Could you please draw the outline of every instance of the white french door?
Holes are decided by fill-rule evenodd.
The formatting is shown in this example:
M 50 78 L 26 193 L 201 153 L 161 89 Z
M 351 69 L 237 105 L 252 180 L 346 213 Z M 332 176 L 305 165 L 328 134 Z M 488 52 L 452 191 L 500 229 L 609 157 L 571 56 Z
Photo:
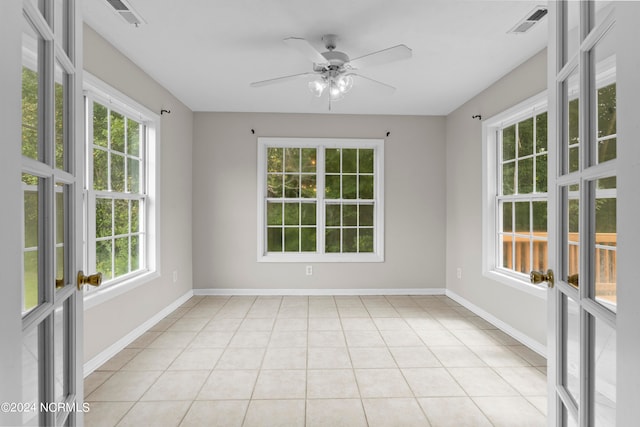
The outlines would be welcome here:
M 619 260 L 618 255 L 618 157 L 620 145 L 627 141 L 618 134 L 617 67 L 616 7 L 613 2 L 560 1 L 550 2 L 549 89 L 550 169 L 549 174 L 550 266 L 555 272 L 555 285 L 548 292 L 549 426 L 615 426 L 617 406 L 617 292 Z
M 11 309 L 3 312 L 2 320 L 20 330 L 11 330 L 3 338 L 3 344 L 19 350 L 6 360 L 13 364 L 7 367 L 18 375 L 8 375 L 4 386 L 12 390 L 2 408 L 2 425 L 82 425 L 83 401 L 82 376 L 82 295 L 77 289 L 76 274 L 82 264 L 82 182 L 83 166 L 82 138 L 81 33 L 80 4 L 75 0 L 10 0 L 3 10 L 3 36 L 18 46 L 2 45 L 2 57 L 10 58 L 4 78 L 21 85 L 21 98 L 8 97 L 3 100 L 3 109 L 12 117 L 20 116 L 20 129 L 9 127 L 2 156 L 20 172 L 4 185 L 19 190 L 19 197 L 11 198 L 12 192 L 7 192 L 11 201 L 19 201 L 11 206 L 19 214 L 6 218 L 17 232 L 9 234 L 2 244 L 19 253 L 17 274 L 9 273 L 3 294 L 16 296 Z M 20 46 L 20 55 L 14 55 Z

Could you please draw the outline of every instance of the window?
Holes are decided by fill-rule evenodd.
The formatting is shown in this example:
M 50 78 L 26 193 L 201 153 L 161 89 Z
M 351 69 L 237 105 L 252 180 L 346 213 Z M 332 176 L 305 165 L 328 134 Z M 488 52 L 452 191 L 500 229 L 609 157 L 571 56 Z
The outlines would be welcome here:
M 515 282 L 528 284 L 527 288 L 533 288 L 529 283 L 528 275 L 531 270 L 546 270 L 548 241 L 547 232 L 547 161 L 548 155 L 546 97 L 544 93 L 482 123 L 485 143 L 483 153 L 484 158 L 483 213 L 485 218 L 483 232 L 485 243 L 483 272 L 493 278 L 511 284 Z
M 258 260 L 263 261 L 383 261 L 383 200 L 382 195 L 383 169 L 383 140 L 322 139 L 304 138 L 258 138 L 259 221 Z
M 155 256 L 155 165 L 157 117 L 132 101 L 117 92 L 107 92 L 102 88 L 93 88 L 86 95 L 87 178 L 86 182 L 87 194 L 86 214 L 87 220 L 87 270 L 103 273 L 103 287 L 113 284 L 122 283 L 154 271 L 156 267 Z

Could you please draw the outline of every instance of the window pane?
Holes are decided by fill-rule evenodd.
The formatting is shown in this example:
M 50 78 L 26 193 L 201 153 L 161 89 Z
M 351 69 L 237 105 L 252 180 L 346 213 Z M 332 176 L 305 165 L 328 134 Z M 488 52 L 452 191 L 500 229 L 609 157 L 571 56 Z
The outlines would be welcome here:
M 325 197 L 328 199 L 340 199 L 340 175 L 326 175 L 325 180 Z
M 286 174 L 285 179 L 284 196 L 287 198 L 297 198 L 300 196 L 299 175 Z
M 595 318 L 595 347 L 593 355 L 595 362 L 595 394 L 594 398 L 595 408 L 594 408 L 596 424 L 599 427 L 612 427 L 616 426 L 616 341 L 616 330 L 612 328 L 603 321 Z
M 138 193 L 140 192 L 140 161 L 137 159 L 127 158 L 127 174 L 128 178 L 127 183 L 127 189 L 129 192 Z
M 329 204 L 331 205 L 326 205 L 326 226 L 341 226 L 341 205 Z
M 267 177 L 267 197 L 272 198 L 279 198 L 283 197 L 283 174 L 269 174 Z
M 533 158 L 529 158 L 518 161 L 518 194 L 528 194 L 533 192 Z
M 316 227 L 305 227 L 301 229 L 301 252 L 316 252 Z
M 562 317 L 562 340 L 565 350 L 563 360 L 561 361 L 562 383 L 567 389 L 576 402 L 580 401 L 579 373 L 580 365 L 579 332 L 579 310 L 578 305 L 573 299 L 561 293 L 563 302 L 562 307 L 563 314 Z
M 43 46 L 43 41 L 33 28 L 29 22 L 25 20 L 23 24 L 22 49 L 22 154 L 33 159 L 40 159 L 42 154 L 39 149 L 39 136 L 41 107 L 39 107 L 41 89 L 39 79 L 39 74 L 41 66 L 41 53 Z
M 137 122 L 131 119 L 127 119 L 127 153 L 133 156 L 140 157 L 140 131 L 141 125 Z
M 140 202 L 137 200 L 132 200 L 131 203 L 131 233 L 136 233 L 140 231 L 139 225 L 140 223 L 140 214 L 141 216 L 140 207 Z
M 603 162 L 617 158 L 617 138 L 611 138 L 603 140 L 599 141 L 598 146 L 598 161 Z
M 597 96 L 598 130 L 598 138 L 610 135 L 616 134 L 616 84 L 612 83 L 597 90 Z
M 374 149 L 359 149 L 359 173 L 374 173 Z
M 518 157 L 522 157 L 533 154 L 533 117 L 523 121 L 518 124 Z
M 300 172 L 300 148 L 285 148 L 285 172 Z
M 509 202 L 503 202 L 502 218 L 503 226 L 503 232 L 513 232 L 513 226 L 512 228 L 513 222 L 512 213 L 513 203 Z
M 340 173 L 340 149 L 325 149 L 325 171 L 328 173 Z
M 616 111 L 617 105 L 616 82 L 616 58 L 615 51 L 616 27 L 612 26 L 598 42 L 594 48 L 592 53 L 595 63 L 595 77 L 597 88 L 592 99 L 595 104 L 594 109 L 597 115 L 597 163 L 615 159 L 617 155 L 616 139 L 614 137 L 617 132 L 617 115 Z
M 113 153 L 111 153 L 111 190 L 118 192 L 124 192 L 125 188 L 125 171 L 124 156 Z
M 123 237 L 115 239 L 115 277 L 123 275 L 129 272 L 129 237 Z
M 301 197 L 306 198 L 314 198 L 317 196 L 316 191 L 316 175 L 301 175 Z
M 358 199 L 366 199 L 370 200 L 374 198 L 373 195 L 373 189 L 374 183 L 373 176 L 369 176 L 365 175 L 365 176 L 360 175 L 358 179 L 359 179 L 359 194 Z
M 299 203 L 284 203 L 284 221 L 285 225 L 300 225 L 299 208 Z
M 359 220 L 358 222 L 360 226 L 374 226 L 374 205 L 359 205 Z
M 563 242 L 565 249 L 564 261 L 565 269 L 562 279 L 567 282 L 572 284 L 577 287 L 578 285 L 580 240 L 579 233 L 579 211 L 580 207 L 579 194 L 579 185 L 575 184 L 568 187 L 563 187 L 563 207 L 565 210 L 565 222 L 567 225 L 563 233 Z
M 273 228 L 271 227 L 267 229 L 267 250 L 270 252 L 282 252 L 282 228 Z
M 357 173 L 357 149 L 342 149 L 342 173 Z
M 130 259 L 131 267 L 131 271 L 135 271 L 141 268 L 140 263 L 140 240 L 138 236 L 131 236 L 131 255 Z
M 124 118 L 121 114 L 111 111 L 110 114 L 110 133 L 111 149 L 117 151 L 124 153 L 124 143 L 125 139 Z
M 43 230 L 40 227 L 41 207 L 40 200 L 42 196 L 43 179 L 27 174 L 22 174 L 23 202 L 23 213 L 24 235 L 23 257 L 24 267 L 23 300 L 22 313 L 24 314 L 38 305 L 41 300 L 39 281 L 41 273 L 40 269 L 41 265 L 39 258 L 41 254 L 40 243 L 40 236 Z
M 283 172 L 283 156 L 284 150 L 281 148 L 277 148 L 269 147 L 267 150 L 267 172 Z
M 357 228 L 347 228 L 343 230 L 343 253 L 350 253 L 357 252 Z
M 267 205 L 267 225 L 282 225 L 282 203 L 278 203 L 268 202 Z
M 301 203 L 301 225 L 316 225 L 316 203 Z
M 325 251 L 328 253 L 336 253 L 340 252 L 340 229 L 327 229 L 325 235 Z
M 532 220 L 533 224 L 533 232 L 543 232 L 546 237 L 547 225 L 547 201 L 533 201 L 532 204 L 533 216 Z
M 114 202 L 114 212 L 115 216 L 114 220 L 115 230 L 115 235 L 121 235 L 129 233 L 129 204 L 127 200 L 116 199 Z
M 515 159 L 516 152 L 515 149 L 515 125 L 513 125 L 504 129 L 502 133 L 503 156 L 503 160 L 508 160 Z
M 93 151 L 93 186 L 94 190 L 108 190 L 108 175 L 109 171 L 108 166 L 108 153 L 104 150 L 95 148 Z
M 502 244 L 502 266 L 507 269 L 514 269 L 513 256 L 513 247 L 514 237 L 511 235 L 505 235 L 507 234 L 501 236 Z
M 576 70 L 569 78 L 567 83 L 565 83 L 565 90 L 568 94 L 570 100 L 568 104 L 568 142 L 568 172 L 573 172 L 579 170 L 579 119 L 578 82 L 578 74 Z
M 285 252 L 299 252 L 299 228 L 285 228 Z
M 547 140 L 548 136 L 547 131 L 547 114 L 546 112 L 536 116 L 536 153 L 538 154 L 547 152 Z
M 529 233 L 530 229 L 530 219 L 529 202 L 515 202 L 515 229 L 516 233 Z
M 40 348 L 41 342 L 39 336 L 42 329 L 42 323 L 23 336 L 22 347 L 22 402 L 27 408 L 36 407 L 39 403 L 40 390 L 39 377 L 40 355 L 45 352 Z M 36 426 L 41 425 L 39 422 L 39 411 L 24 410 L 22 416 L 22 426 Z
M 361 228 L 359 231 L 359 252 L 374 252 L 374 247 L 373 236 L 374 230 L 371 228 L 364 228 L 366 229 Z
M 112 236 L 112 199 L 104 199 L 96 198 L 96 238 L 107 237 Z
M 106 148 L 108 145 L 108 111 L 106 107 L 98 103 L 93 102 L 93 144 Z
M 342 226 L 356 226 L 358 217 L 357 214 L 357 205 L 348 205 L 344 204 L 343 207 L 343 219 Z
M 547 155 L 536 156 L 536 192 L 541 193 L 547 193 Z
M 503 165 L 502 188 L 502 195 L 509 195 L 514 194 L 515 184 L 515 162 L 511 162 Z
M 109 280 L 113 277 L 112 262 L 112 240 L 106 240 L 102 241 L 96 241 L 96 269 L 102 273 L 104 281 Z
M 67 191 L 67 186 L 56 182 L 55 191 L 55 217 L 56 227 L 55 232 L 56 254 L 55 258 L 56 266 L 56 284 L 66 284 L 65 279 L 65 268 L 64 270 L 66 252 L 65 237 L 65 223 L 66 219 L 65 210 L 65 203 Z
M 342 175 L 342 197 L 345 199 L 355 199 L 357 195 L 357 175 Z
M 316 172 L 316 148 L 304 148 L 301 150 L 302 162 L 302 172 Z

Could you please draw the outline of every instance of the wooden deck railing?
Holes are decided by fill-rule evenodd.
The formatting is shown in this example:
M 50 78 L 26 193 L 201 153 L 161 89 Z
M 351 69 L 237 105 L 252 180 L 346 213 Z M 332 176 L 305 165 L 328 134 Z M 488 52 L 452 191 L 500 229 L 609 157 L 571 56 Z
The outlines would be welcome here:
M 547 241 L 547 233 L 535 231 L 533 243 L 530 247 L 530 238 L 522 237 L 513 237 L 505 235 L 503 239 L 503 267 L 527 274 L 532 270 L 543 271 L 547 269 L 548 248 Z M 610 247 L 616 247 L 617 239 L 617 233 L 596 233 L 596 246 L 594 256 L 595 260 L 594 267 L 596 296 L 611 302 L 616 303 L 616 250 Z M 568 238 L 569 242 L 568 267 L 570 275 L 578 273 L 579 248 L 578 243 L 578 233 L 569 233 Z M 515 242 L 515 254 L 512 249 Z M 528 253 L 532 250 L 532 256 Z M 534 238 L 545 239 L 538 240 Z

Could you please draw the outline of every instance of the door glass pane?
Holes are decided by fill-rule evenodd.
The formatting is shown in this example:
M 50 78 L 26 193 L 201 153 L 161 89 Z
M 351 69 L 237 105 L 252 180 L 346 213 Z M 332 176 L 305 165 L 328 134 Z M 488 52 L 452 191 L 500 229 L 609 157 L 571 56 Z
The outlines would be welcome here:
M 562 341 L 564 349 L 562 364 L 562 385 L 564 385 L 575 402 L 579 402 L 580 398 L 579 377 L 580 358 L 579 335 L 579 312 L 578 305 L 573 299 L 562 293 L 562 310 L 563 314 L 562 323 Z
M 66 112 L 65 108 L 67 75 L 64 71 L 60 64 L 56 60 L 55 67 L 54 104 L 55 110 L 55 126 L 54 130 L 55 134 L 55 166 L 60 169 L 65 169 L 65 132 Z
M 26 334 L 23 339 L 22 354 L 22 376 L 23 380 L 22 403 L 31 407 L 38 405 L 39 399 L 39 365 L 38 326 Z M 38 411 L 25 411 L 23 413 L 23 425 L 28 426 L 39 426 Z
M 579 268 L 580 264 L 579 259 L 580 244 L 579 227 L 580 210 L 579 189 L 579 185 L 575 184 L 569 186 L 561 187 L 562 191 L 562 208 L 564 212 L 563 223 L 564 227 L 563 238 L 563 245 L 564 249 L 563 258 L 563 267 L 562 280 L 576 287 L 579 285 Z
M 616 270 L 617 229 L 616 216 L 617 208 L 616 177 L 595 180 L 595 198 L 592 213 L 595 221 L 594 252 L 594 287 L 595 299 L 614 311 L 616 310 Z
M 564 61 L 562 61 L 562 65 L 566 64 L 578 51 L 580 41 L 579 36 L 580 10 L 580 2 L 574 1 L 568 1 L 563 3 L 567 6 L 564 22 L 564 27 L 565 31 L 564 38 L 566 44 L 565 47 Z
M 42 89 L 39 80 L 39 76 L 42 68 L 41 61 L 42 51 L 44 43 L 42 39 L 36 32 L 30 23 L 25 20 L 23 25 L 22 48 L 22 154 L 33 159 L 41 159 L 42 155 L 39 138 L 40 137 L 41 109 L 40 101 Z
M 570 427 L 578 427 L 578 424 L 576 420 L 569 412 L 565 406 L 562 407 L 563 426 Z
M 601 23 L 608 13 L 610 13 L 612 9 L 613 1 L 609 0 L 594 0 L 595 10 L 595 21 L 596 25 Z
M 616 425 L 616 418 L 615 414 L 616 408 L 616 331 L 604 322 L 595 318 L 595 347 L 593 356 L 595 369 L 595 392 L 594 401 L 595 425 L 599 427 L 603 426 L 612 427 Z
M 68 354 L 67 350 L 68 344 L 68 310 L 69 298 L 62 305 L 57 307 L 54 313 L 54 368 L 55 378 L 54 382 L 55 392 L 55 402 L 62 402 L 67 395 L 69 390 L 68 383 L 69 376 L 68 369 Z
M 24 211 L 23 212 L 24 230 L 23 253 L 23 300 L 22 313 L 23 315 L 38 305 L 43 300 L 40 291 L 41 274 L 42 276 L 40 257 L 42 256 L 41 249 L 41 238 L 42 232 L 41 225 L 41 221 L 43 186 L 43 179 L 29 174 L 22 174 L 22 180 Z
M 66 216 L 65 209 L 67 199 L 69 192 L 68 186 L 63 184 L 57 183 L 55 187 L 55 219 L 56 223 L 55 228 L 55 244 L 56 248 L 55 252 L 56 274 L 56 288 L 61 288 L 67 284 L 69 276 L 65 274 L 65 262 L 68 256 L 67 250 L 68 250 L 67 246 L 65 243 Z
M 580 163 L 579 134 L 579 76 L 577 67 L 574 71 L 563 84 L 563 89 L 565 115 L 565 122 L 566 130 L 565 130 L 562 143 L 564 160 L 563 165 L 563 172 L 568 173 L 578 171 Z
M 593 141 L 594 145 L 596 163 L 600 163 L 617 158 L 617 129 L 616 110 L 617 106 L 616 81 L 615 28 L 613 26 L 594 48 L 591 54 L 595 63 L 595 92 L 592 97 L 594 103 L 593 108 L 597 118 L 596 123 L 596 136 Z

